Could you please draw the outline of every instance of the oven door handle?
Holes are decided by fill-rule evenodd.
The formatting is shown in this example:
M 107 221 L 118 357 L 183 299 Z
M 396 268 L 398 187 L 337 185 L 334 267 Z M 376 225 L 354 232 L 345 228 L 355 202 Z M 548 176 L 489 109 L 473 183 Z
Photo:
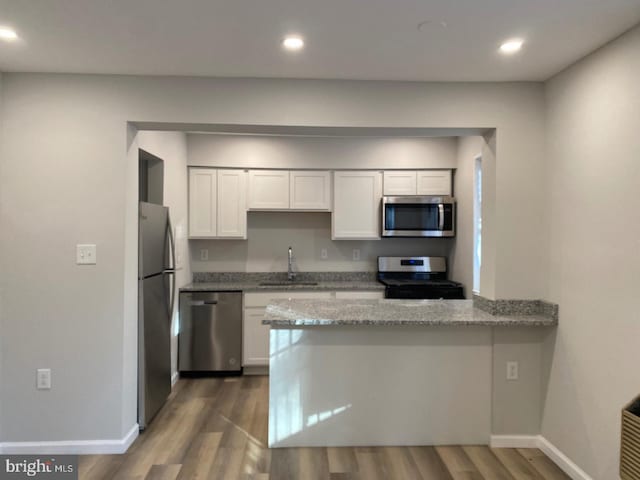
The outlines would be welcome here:
M 438 211 L 439 223 L 438 227 L 439 231 L 443 231 L 444 229 L 444 204 L 439 202 L 438 207 Z

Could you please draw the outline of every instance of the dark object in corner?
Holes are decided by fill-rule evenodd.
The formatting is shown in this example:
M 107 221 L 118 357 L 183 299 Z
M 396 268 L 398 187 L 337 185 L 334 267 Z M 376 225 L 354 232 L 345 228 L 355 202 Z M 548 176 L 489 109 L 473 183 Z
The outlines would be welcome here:
M 621 448 L 620 451 L 620 476 L 622 480 L 640 480 L 640 396 L 638 396 L 622 410 Z

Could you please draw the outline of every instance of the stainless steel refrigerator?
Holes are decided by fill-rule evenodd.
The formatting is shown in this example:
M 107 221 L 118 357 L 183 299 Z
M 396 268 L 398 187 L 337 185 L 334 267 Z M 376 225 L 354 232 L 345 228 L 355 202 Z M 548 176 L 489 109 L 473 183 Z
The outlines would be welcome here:
M 138 367 L 138 422 L 141 429 L 146 427 L 165 402 L 171 390 L 171 322 L 175 296 L 175 251 L 168 207 L 145 202 L 139 202 L 139 264 Z

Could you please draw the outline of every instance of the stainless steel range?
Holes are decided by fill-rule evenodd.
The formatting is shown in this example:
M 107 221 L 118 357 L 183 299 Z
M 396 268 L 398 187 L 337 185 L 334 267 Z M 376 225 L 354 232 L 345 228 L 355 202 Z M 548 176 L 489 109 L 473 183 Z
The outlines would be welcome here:
M 378 281 L 385 285 L 385 298 L 396 299 L 464 299 L 464 292 L 463 285 L 457 282 L 447 280 L 446 257 L 378 257 Z

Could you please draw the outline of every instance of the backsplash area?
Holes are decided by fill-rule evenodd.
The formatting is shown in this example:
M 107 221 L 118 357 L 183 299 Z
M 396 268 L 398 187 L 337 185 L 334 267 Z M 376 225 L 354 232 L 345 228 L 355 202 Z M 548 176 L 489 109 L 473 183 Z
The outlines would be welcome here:
M 287 250 L 290 245 L 293 249 L 295 262 L 293 268 L 297 271 L 317 272 L 332 271 L 377 271 L 377 256 L 402 255 L 425 256 L 449 256 L 455 239 L 425 238 L 391 238 L 379 240 L 359 241 L 331 241 L 331 213 L 287 212 L 248 212 L 248 240 L 190 240 L 191 267 L 193 272 L 281 272 L 287 270 Z M 201 250 L 207 250 L 208 260 L 201 260 Z M 322 249 L 327 250 L 327 259 L 321 259 Z M 354 260 L 354 250 L 359 250 L 359 260 Z

